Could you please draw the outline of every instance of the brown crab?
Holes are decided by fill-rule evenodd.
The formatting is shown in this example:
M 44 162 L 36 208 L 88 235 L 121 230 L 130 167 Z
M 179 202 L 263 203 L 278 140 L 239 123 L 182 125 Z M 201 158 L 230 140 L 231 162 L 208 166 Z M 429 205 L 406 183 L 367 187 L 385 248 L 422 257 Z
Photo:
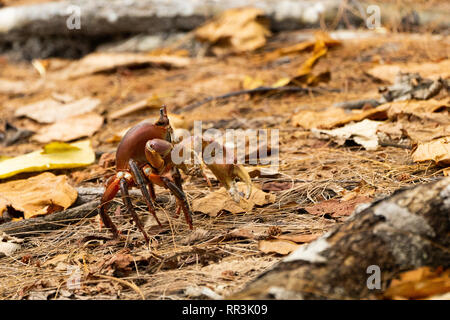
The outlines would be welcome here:
M 178 144 L 173 142 L 173 132 L 168 119 L 166 107 L 164 105 L 160 110 L 160 119 L 153 124 L 149 122 L 141 122 L 129 130 L 122 139 L 117 149 L 116 156 L 116 173 L 107 181 L 105 191 L 101 199 L 99 214 L 105 226 L 110 229 L 115 237 L 119 237 L 120 233 L 107 213 L 109 203 L 120 190 L 123 201 L 129 213 L 144 236 L 146 243 L 150 241 L 141 221 L 135 211 L 131 202 L 128 191 L 130 187 L 137 186 L 142 192 L 149 211 L 161 227 L 161 224 L 156 214 L 153 202 L 156 198 L 155 195 L 154 184 L 158 185 L 167 189 L 175 196 L 177 203 L 177 216 L 182 209 L 189 228 L 193 230 L 192 213 L 187 198 L 182 188 L 182 181 L 179 169 L 186 170 L 184 163 L 175 163 L 172 158 L 172 150 Z M 250 197 L 251 187 L 251 180 L 246 170 L 240 165 L 223 161 L 217 161 L 213 163 L 206 163 L 206 165 L 233 197 L 238 202 L 241 195 L 235 185 L 235 179 L 239 178 L 247 185 L 246 198 Z M 201 138 L 200 144 L 203 150 L 213 143 L 218 144 L 214 141 Z M 225 158 L 228 152 L 225 147 L 221 147 Z M 189 139 L 178 143 L 190 143 Z

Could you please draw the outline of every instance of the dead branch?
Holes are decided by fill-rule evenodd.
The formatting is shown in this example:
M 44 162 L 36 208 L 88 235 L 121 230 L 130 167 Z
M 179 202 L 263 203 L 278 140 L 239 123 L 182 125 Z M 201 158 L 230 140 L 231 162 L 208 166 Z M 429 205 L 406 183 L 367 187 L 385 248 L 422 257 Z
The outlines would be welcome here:
M 296 250 L 270 270 L 262 274 L 242 291 L 230 297 L 230 299 L 359 299 L 374 298 L 385 290 L 393 278 L 401 272 L 424 266 L 450 268 L 450 239 L 448 235 L 450 228 L 450 177 L 435 182 L 396 192 L 384 200 L 376 201 L 363 211 L 354 213 L 344 224 L 313 242 Z M 368 278 L 372 275 L 371 268 L 380 268 L 380 288 L 369 289 Z
M 263 86 L 256 88 L 252 89 L 242 90 L 231 92 L 222 95 L 216 96 L 212 96 L 188 105 L 176 111 L 176 113 L 181 113 L 191 111 L 209 102 L 216 100 L 220 100 L 230 98 L 236 96 L 248 94 L 252 94 L 274 92 L 274 93 L 283 92 L 293 92 L 310 93 L 314 93 L 321 94 L 325 92 L 339 92 L 339 89 L 317 88 L 306 88 L 294 86 L 268 87 Z
M 68 225 L 76 223 L 86 218 L 91 218 L 97 215 L 100 202 L 99 197 L 104 193 L 104 188 L 77 188 L 78 196 L 77 200 L 72 208 L 44 216 L 28 219 L 0 224 L 0 233 L 4 232 L 7 234 L 22 238 L 23 237 L 37 236 L 60 229 Z M 169 197 L 164 195 L 158 195 L 156 201 L 161 204 L 169 202 Z M 131 190 L 130 195 L 133 196 L 141 196 L 140 191 L 138 190 Z

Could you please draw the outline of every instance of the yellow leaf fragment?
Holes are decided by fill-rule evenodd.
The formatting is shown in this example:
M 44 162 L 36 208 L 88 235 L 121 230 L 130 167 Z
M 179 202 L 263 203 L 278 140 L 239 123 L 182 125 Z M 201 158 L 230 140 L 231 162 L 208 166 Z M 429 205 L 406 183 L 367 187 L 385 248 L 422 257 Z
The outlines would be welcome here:
M 249 199 L 241 198 L 239 203 L 235 202 L 223 187 L 218 190 L 209 194 L 205 198 L 195 199 L 192 204 L 193 211 L 205 213 L 212 217 L 217 216 L 222 211 L 227 211 L 234 214 L 252 211 L 255 205 L 260 206 L 275 202 L 275 195 L 264 192 L 253 186 L 252 188 L 252 192 Z M 239 191 L 243 192 L 246 188 L 245 184 L 240 182 L 236 184 Z
M 254 89 L 260 87 L 264 85 L 264 81 L 260 79 L 249 77 L 251 76 L 245 76 L 243 81 L 242 86 L 244 89 L 249 90 Z
M 220 48 L 237 52 L 250 51 L 262 47 L 266 42 L 266 37 L 271 35 L 266 22 L 261 18 L 264 14 L 263 10 L 256 8 L 246 7 L 248 8 L 237 8 L 228 10 L 204 25 L 195 30 L 195 35 L 199 40 L 206 41 L 216 46 L 216 48 Z
M 3 199 L 16 210 L 24 213 L 25 219 L 40 215 L 46 214 L 66 209 L 76 201 L 77 197 L 77 192 L 73 187 L 68 184 L 66 175 L 55 176 L 51 173 L 48 172 L 26 179 L 11 181 L 6 183 L 0 184 L 0 199 Z M 6 206 L 0 206 L 0 217 L 6 208 Z
M 89 140 L 86 140 L 70 144 L 55 142 L 45 146 L 43 150 L 40 150 L 23 155 L 1 161 L 0 164 L 0 179 L 7 178 L 22 172 L 29 172 L 44 171 L 52 169 L 58 169 L 79 167 L 91 164 L 95 161 L 95 153 Z
M 294 242 L 287 240 L 276 239 L 274 240 L 263 240 L 259 241 L 258 245 L 258 249 L 263 252 L 266 253 L 277 253 L 282 255 L 286 255 L 292 252 L 297 249 L 300 245 Z
M 450 165 L 450 136 L 449 136 L 434 140 L 424 143 L 419 143 L 416 149 L 412 155 L 413 161 L 418 162 L 426 161 L 431 160 L 437 164 L 444 165 Z

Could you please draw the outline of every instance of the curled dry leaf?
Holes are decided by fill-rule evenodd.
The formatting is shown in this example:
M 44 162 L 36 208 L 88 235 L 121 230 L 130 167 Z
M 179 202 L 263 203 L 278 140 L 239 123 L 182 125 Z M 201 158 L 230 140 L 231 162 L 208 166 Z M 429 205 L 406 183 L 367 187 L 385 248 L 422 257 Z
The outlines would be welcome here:
M 156 56 L 143 53 L 113 53 L 101 52 L 99 53 L 93 53 L 86 56 L 80 60 L 72 62 L 65 68 L 52 74 L 51 77 L 58 79 L 73 79 L 92 74 L 102 72 L 113 70 L 122 67 L 126 67 L 151 64 L 152 65 L 175 67 L 183 67 L 189 64 L 190 60 L 189 58 L 177 56 L 163 55 Z
M 15 117 L 25 116 L 42 123 L 51 123 L 70 117 L 90 112 L 94 110 L 99 104 L 101 100 L 86 97 L 69 103 L 64 103 L 55 99 L 47 99 L 18 108 L 15 113 Z
M 17 211 L 23 212 L 24 218 L 27 219 L 39 215 L 44 215 L 67 208 L 74 203 L 77 198 L 77 191 L 68 183 L 65 175 L 56 176 L 51 173 L 44 173 L 27 179 L 11 181 L 6 183 L 0 184 L 0 195 L 9 201 L 12 208 Z M 4 207 L 0 209 L 0 215 L 8 208 Z
M 91 146 L 91 142 L 87 140 L 86 140 L 70 144 L 59 142 L 54 142 L 47 145 L 42 149 L 34 152 L 0 161 L 0 180 L 17 174 L 23 172 L 30 172 L 43 171 L 53 169 L 57 169 L 72 168 L 86 166 L 93 163 L 95 160 L 95 153 Z
M 225 188 L 221 188 L 218 190 L 209 194 L 205 198 L 195 199 L 192 204 L 193 211 L 204 213 L 212 217 L 217 216 L 222 211 L 227 211 L 234 214 L 251 211 L 256 206 L 260 206 L 275 202 L 275 195 L 270 194 L 262 191 L 253 186 L 252 188 L 252 192 L 249 199 L 241 198 L 239 203 L 235 202 L 228 193 Z M 244 192 L 245 188 L 246 188 L 244 183 L 237 183 L 237 187 L 240 192 Z
M 321 32 L 317 32 L 315 36 L 316 40 L 309 40 L 290 46 L 281 48 L 274 51 L 268 53 L 264 55 L 264 61 L 271 61 L 287 55 L 296 54 L 306 50 L 310 50 L 316 47 L 318 40 L 323 41 L 323 45 L 324 45 L 328 48 L 340 45 L 341 42 L 330 37 L 327 33 Z
M 412 155 L 413 161 L 418 162 L 426 161 L 431 160 L 438 164 L 443 165 L 450 165 L 450 135 L 439 139 L 430 141 L 425 143 L 420 143 L 415 150 Z
M 276 239 L 274 240 L 263 240 L 259 241 L 258 245 L 258 249 L 263 252 L 266 253 L 277 253 L 282 255 L 286 255 L 292 252 L 297 249 L 300 245 L 294 242 L 287 240 Z
M 295 85 L 304 84 L 314 86 L 321 82 L 329 82 L 331 75 L 329 71 L 322 72 L 316 75 L 312 74 L 312 71 L 314 67 L 322 57 L 326 55 L 328 51 L 328 45 L 337 45 L 339 42 L 331 39 L 327 33 L 323 32 L 317 32 L 315 35 L 315 40 L 314 49 L 310 57 L 302 64 L 288 84 Z
M 264 11 L 260 9 L 248 7 L 246 8 L 239 8 L 227 10 L 220 15 L 204 25 L 196 29 L 195 34 L 199 40 L 206 41 L 216 46 L 215 49 L 240 52 L 254 50 L 263 46 L 266 42 L 266 37 L 270 35 L 267 23 L 262 18 Z
M 69 141 L 84 137 L 90 137 L 103 125 L 103 117 L 95 113 L 94 112 L 74 116 L 60 120 L 51 125 L 41 128 L 31 139 L 43 143 L 47 143 L 53 141 Z

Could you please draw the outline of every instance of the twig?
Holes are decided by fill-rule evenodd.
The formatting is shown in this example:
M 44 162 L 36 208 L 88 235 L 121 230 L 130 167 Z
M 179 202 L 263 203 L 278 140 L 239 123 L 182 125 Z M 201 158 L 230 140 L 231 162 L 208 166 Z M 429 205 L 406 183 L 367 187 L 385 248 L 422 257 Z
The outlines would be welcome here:
M 76 223 L 85 218 L 91 218 L 99 214 L 97 209 L 100 204 L 99 196 L 103 194 L 104 190 L 103 188 L 78 188 L 79 197 L 75 203 L 75 207 L 62 211 L 50 214 L 45 216 L 0 224 L 0 233 L 2 232 L 19 237 L 37 236 L 49 232 L 60 229 L 68 225 Z M 162 195 L 157 195 L 157 203 L 166 203 L 169 201 L 169 197 Z M 131 195 L 140 195 L 139 190 L 132 190 Z
M 137 285 L 133 283 L 122 279 L 104 275 L 98 274 L 94 274 L 93 276 L 101 278 L 115 281 L 120 283 L 126 285 L 132 289 L 141 296 L 142 300 L 145 300 L 145 296 L 144 295 Z
M 176 111 L 176 113 L 180 113 L 193 110 L 197 108 L 202 105 L 215 100 L 219 100 L 241 95 L 247 94 L 262 93 L 273 91 L 280 92 L 301 92 L 306 93 L 311 92 L 315 93 L 332 92 L 339 92 L 339 89 L 317 88 L 307 88 L 295 86 L 269 87 L 262 86 L 257 88 L 230 92 L 226 94 L 217 96 L 212 96 L 200 101 L 195 102 L 184 107 Z

